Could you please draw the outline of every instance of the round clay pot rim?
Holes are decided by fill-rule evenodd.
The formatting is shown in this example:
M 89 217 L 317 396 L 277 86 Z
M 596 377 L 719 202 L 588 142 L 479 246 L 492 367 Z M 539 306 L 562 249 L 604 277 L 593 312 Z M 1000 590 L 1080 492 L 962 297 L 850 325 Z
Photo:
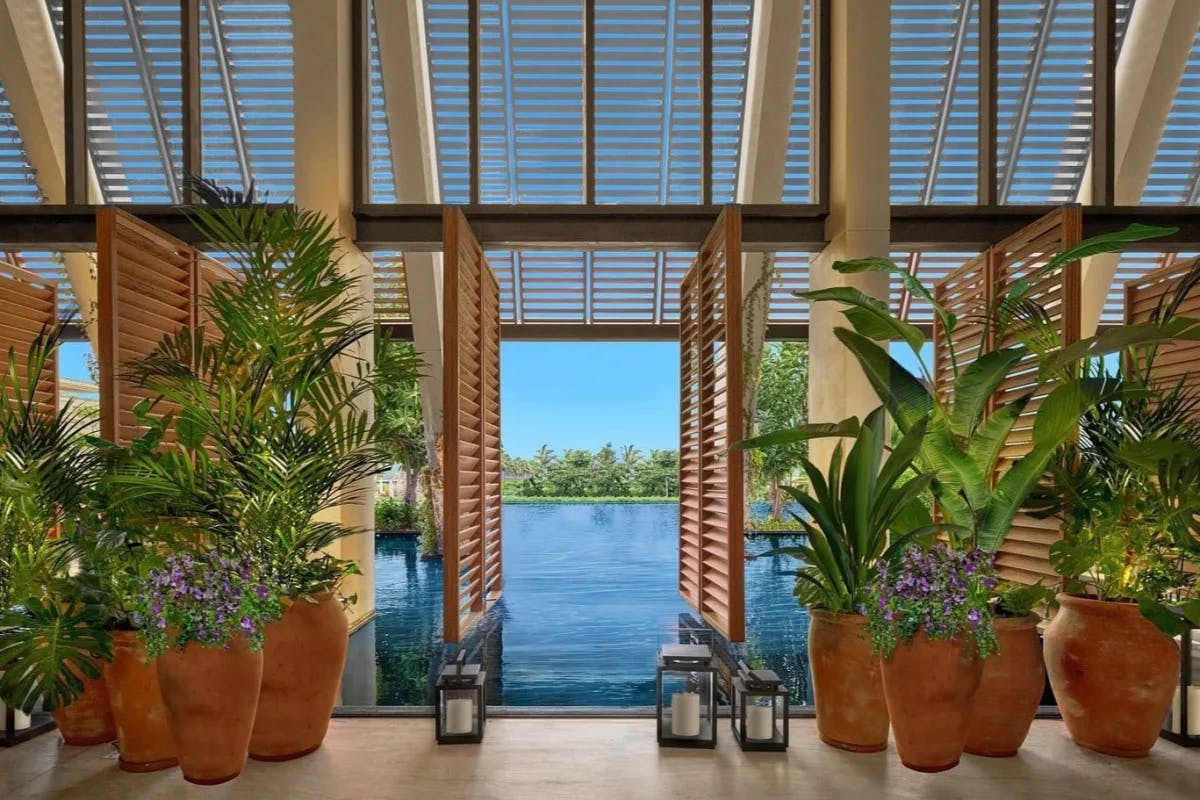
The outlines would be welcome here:
M 823 608 L 815 607 L 808 608 L 809 617 L 819 617 L 822 619 L 835 624 L 851 626 L 860 626 L 866 622 L 867 616 L 853 612 L 834 612 Z
M 994 616 L 992 623 L 994 628 L 1001 627 L 1009 629 L 1016 629 L 1035 628 L 1042 620 L 1041 616 L 1035 612 L 1030 613 L 1019 617 L 1003 616 Z
M 1116 610 L 1121 609 L 1130 610 L 1140 613 L 1137 603 L 1129 599 L 1104 600 L 1088 595 L 1061 592 L 1056 595 L 1057 602 L 1061 605 L 1070 605 L 1078 607 L 1104 608 Z

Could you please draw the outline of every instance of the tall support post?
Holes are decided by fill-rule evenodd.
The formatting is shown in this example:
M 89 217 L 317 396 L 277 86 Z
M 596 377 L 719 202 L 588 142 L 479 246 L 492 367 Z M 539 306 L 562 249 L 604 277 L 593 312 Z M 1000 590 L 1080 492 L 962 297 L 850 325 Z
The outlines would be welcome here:
M 988 206 L 997 205 L 997 170 L 998 70 L 998 51 L 999 31 L 998 22 L 999 0 L 980 0 L 979 14 L 978 127 L 979 140 L 978 155 L 978 201 L 980 205 Z
M 81 199 L 70 201 L 67 191 L 66 143 L 65 66 L 47 6 L 40 0 L 0 0 L 0 82 L 3 86 L 30 165 L 36 175 L 38 188 L 48 203 L 93 202 L 102 200 L 101 189 L 87 153 L 83 122 L 76 120 L 80 135 L 75 146 L 83 145 L 83 153 L 74 156 L 82 168 L 73 173 L 72 181 L 84 177 L 85 184 Z M 93 346 L 98 345 L 98 330 L 96 325 L 97 285 L 92 256 L 86 252 L 63 253 L 68 280 L 79 307 L 81 321 Z M 71 94 L 78 97 L 83 84 L 77 77 Z
M 481 105 L 482 101 L 480 67 L 480 25 L 479 0 L 468 0 L 468 112 L 469 184 L 469 195 L 470 203 L 477 204 L 481 202 L 481 170 L 480 133 Z
M 1116 72 L 1116 22 L 1114 2 L 1095 2 L 1093 18 L 1092 133 L 1091 172 L 1092 202 L 1102 205 L 1114 204 Z
M 86 58 L 86 9 L 85 0 L 67 0 L 64 4 L 62 26 L 64 66 L 63 74 L 65 165 L 66 202 L 71 205 L 88 203 L 87 170 Z
M 701 203 L 707 206 L 713 202 L 712 185 L 713 78 L 713 0 L 701 0 L 701 35 L 700 58 L 701 88 L 701 106 L 700 155 Z M 669 85 L 666 90 L 671 91 Z
M 294 67 L 295 95 L 295 200 L 297 205 L 324 214 L 334 225 L 334 232 L 342 238 L 340 257 L 343 268 L 358 281 L 355 291 L 359 294 L 361 314 L 373 318 L 373 287 L 370 261 L 351 243 L 354 237 L 353 72 L 352 38 L 354 34 L 350 0 L 292 0 L 294 50 L 300 54 L 322 54 L 321 58 L 296 58 Z M 374 566 L 374 478 L 367 478 L 357 488 L 359 499 L 339 509 L 341 523 L 362 531 L 339 542 L 337 556 L 357 562 L 362 574 L 348 580 L 347 594 L 356 593 L 359 601 L 352 609 L 352 626 L 358 626 L 373 616 L 375 607 Z M 369 362 L 373 356 L 373 340 L 368 336 L 348 358 Z M 360 401 L 367 410 L 373 410 L 373 399 L 369 392 Z
M 850 284 L 870 295 L 886 301 L 889 287 L 886 274 L 841 275 L 832 268 L 835 261 L 868 256 L 888 256 L 890 240 L 889 166 L 890 0 L 831 0 L 831 28 L 830 211 L 826 228 L 829 245 L 811 262 L 810 281 L 813 289 Z M 863 416 L 880 402 L 853 355 L 837 339 L 833 330 L 844 322 L 836 304 L 817 303 L 810 306 L 809 345 L 812 372 L 823 377 L 809 387 L 809 416 L 814 423 L 836 421 L 852 415 Z M 815 464 L 827 464 L 832 448 L 831 440 L 816 440 L 809 445 Z
M 1077 200 L 1084 204 L 1136 205 L 1140 202 L 1181 80 L 1200 26 L 1200 4 L 1191 0 L 1158 0 L 1134 4 L 1124 38 L 1120 59 L 1116 61 L 1113 101 L 1108 109 L 1121 108 L 1112 125 L 1112 168 L 1108 179 L 1102 179 L 1104 146 L 1095 147 L 1085 169 Z M 1081 335 L 1088 336 L 1096 332 L 1120 259 L 1119 255 L 1105 254 L 1086 259 L 1082 265 L 1081 314 Z M 1112 201 L 1096 194 L 1098 184 L 1105 184 L 1103 191 L 1107 191 L 1106 181 L 1112 185 Z
M 201 94 L 200 77 L 201 66 L 200 47 L 200 0 L 180 0 L 181 20 L 181 73 L 182 95 L 182 159 L 183 177 L 203 175 Z M 184 182 L 184 202 L 192 202 L 196 200 L 192 191 Z
M 383 86 L 397 199 L 401 203 L 440 203 L 441 197 L 429 76 L 423 3 L 380 3 L 373 5 L 381 69 L 386 78 Z M 443 254 L 439 252 L 410 252 L 404 252 L 404 259 L 414 345 L 424 364 L 421 380 L 421 395 L 429 462 L 436 464 L 436 442 L 442 430 L 443 319 Z

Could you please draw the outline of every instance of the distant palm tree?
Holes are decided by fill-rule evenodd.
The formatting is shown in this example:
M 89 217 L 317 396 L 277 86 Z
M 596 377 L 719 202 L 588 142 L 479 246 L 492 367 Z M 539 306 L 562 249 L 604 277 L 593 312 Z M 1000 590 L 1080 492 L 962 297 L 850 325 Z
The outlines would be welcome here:
M 547 445 L 543 444 L 535 454 L 532 460 L 537 469 L 538 475 L 543 474 L 556 459 L 553 449 L 549 448 Z
M 632 469 L 638 462 L 641 458 L 641 452 L 635 445 L 629 444 L 622 447 L 621 454 L 621 459 L 622 463 L 626 469 Z

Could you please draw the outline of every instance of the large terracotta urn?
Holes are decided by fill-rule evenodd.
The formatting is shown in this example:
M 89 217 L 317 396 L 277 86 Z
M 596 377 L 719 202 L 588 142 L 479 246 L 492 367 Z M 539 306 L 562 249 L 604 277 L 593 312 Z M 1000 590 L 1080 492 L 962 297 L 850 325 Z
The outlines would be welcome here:
M 116 727 L 120 769 L 131 772 L 151 772 L 176 766 L 178 762 L 166 718 L 166 712 L 161 696 L 156 663 L 147 663 L 144 645 L 134 631 L 113 631 L 113 660 L 105 665 L 105 677 Z
M 810 666 L 819 735 L 822 741 L 836 748 L 856 752 L 878 752 L 886 749 L 889 735 L 889 718 L 882 682 L 880 660 L 865 629 L 867 617 L 856 614 L 840 614 L 818 609 L 811 609 L 808 641 Z
M 1069 735 L 1080 745 L 1105 754 L 1126 757 L 1145 757 L 1154 745 L 1170 707 L 1179 676 L 1180 658 L 1178 644 L 1144 617 L 1135 603 L 1102 601 L 1071 595 L 1059 594 L 1060 608 L 1044 635 L 1044 657 L 1051 685 Z
M 74 746 L 89 746 L 111 742 L 117 738 L 116 728 L 109 702 L 108 691 L 103 677 L 90 678 L 76 671 L 76 675 L 82 679 L 84 692 L 71 704 L 53 711 L 53 717 L 65 743 Z
M 195 784 L 210 785 L 223 783 L 237 777 L 244 767 L 256 712 L 262 678 L 263 658 L 261 651 L 252 651 L 244 637 L 238 636 L 226 647 L 203 647 L 194 641 L 181 649 L 170 649 L 157 659 L 157 671 L 169 728 L 185 780 Z
M 1036 714 L 1045 684 L 1045 676 L 1040 639 L 1037 629 L 1040 617 L 1032 614 L 1024 617 L 995 617 L 993 625 L 999 648 L 984 661 L 981 683 L 975 697 L 965 751 L 971 754 L 990 757 L 1004 757 L 1015 756 L 1026 738 Z
M 288 601 L 282 618 L 265 629 L 264 660 L 262 685 L 249 753 L 252 758 L 271 761 L 289 760 L 308 754 L 320 747 L 328 728 L 332 710 L 337 700 L 348 644 L 348 623 L 341 603 L 330 593 L 309 599 L 301 598 Z
M 898 644 L 890 657 L 882 660 L 883 685 L 897 750 L 903 764 L 910 769 L 923 772 L 938 772 L 950 769 L 958 764 L 966 743 L 974 696 L 982 678 L 983 662 L 973 641 L 930 639 L 921 631 L 911 641 Z

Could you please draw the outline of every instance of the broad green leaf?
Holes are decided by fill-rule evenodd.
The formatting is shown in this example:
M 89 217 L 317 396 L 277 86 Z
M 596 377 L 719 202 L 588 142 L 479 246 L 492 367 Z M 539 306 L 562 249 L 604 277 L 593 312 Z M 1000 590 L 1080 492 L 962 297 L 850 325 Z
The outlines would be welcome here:
M 736 442 L 729 449 L 734 451 L 762 449 L 793 444 L 819 438 L 850 437 L 857 435 L 859 428 L 858 418 L 852 417 L 837 423 L 809 423 L 785 430 L 772 432 Z
M 836 271 L 849 274 L 872 271 L 896 275 L 910 294 L 920 298 L 929 304 L 947 332 L 953 331 L 957 322 L 955 315 L 944 308 L 927 288 L 913 275 L 890 259 L 879 257 L 857 259 L 835 262 L 833 267 Z
M 1011 347 L 985 353 L 962 370 L 954 382 L 954 398 L 950 416 L 950 426 L 955 435 L 967 437 L 980 425 L 991 397 L 1013 368 L 1027 354 L 1023 347 Z
M 919 328 L 893 315 L 885 302 L 866 294 L 854 287 L 844 286 L 794 293 L 798 296 L 813 301 L 837 301 L 850 307 L 843 310 L 844 315 L 858 333 L 877 341 L 903 340 L 915 351 L 919 352 L 926 338 Z
M 907 431 L 927 416 L 933 405 L 933 399 L 924 384 L 894 359 L 880 346 L 868 338 L 848 329 L 836 328 L 835 335 L 855 356 L 881 401 L 902 430 Z
M 1138 606 L 1143 616 L 1151 622 L 1168 636 L 1174 637 L 1186 633 L 1190 628 L 1187 620 L 1173 612 L 1170 608 L 1155 599 L 1146 597 L 1138 597 Z

